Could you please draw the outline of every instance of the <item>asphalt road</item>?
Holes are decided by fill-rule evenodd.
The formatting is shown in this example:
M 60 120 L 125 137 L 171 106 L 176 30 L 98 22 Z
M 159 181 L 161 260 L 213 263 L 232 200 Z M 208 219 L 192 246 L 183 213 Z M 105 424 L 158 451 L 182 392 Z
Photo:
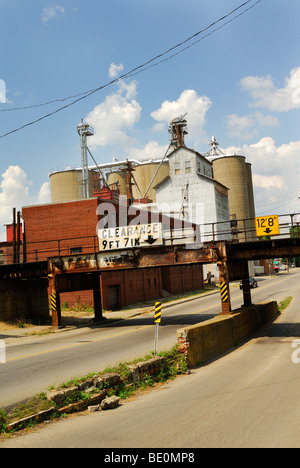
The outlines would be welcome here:
M 102 456 L 110 452 L 108 448 L 169 448 L 173 449 L 186 448 L 191 452 L 196 448 L 211 447 L 215 448 L 228 447 L 266 447 L 287 448 L 300 446 L 300 358 L 300 351 L 293 347 L 294 340 L 300 338 L 300 292 L 299 273 L 294 271 L 291 275 L 266 281 L 264 286 L 255 290 L 254 295 L 269 295 L 269 299 L 291 295 L 295 298 L 292 303 L 275 322 L 262 330 L 246 344 L 204 367 L 193 370 L 191 375 L 180 377 L 158 389 L 140 396 L 136 400 L 127 402 L 115 410 L 74 417 L 45 425 L 26 435 L 11 439 L 0 445 L 1 448 L 78 447 L 89 447 L 105 448 Z
M 106 325 L 89 328 L 84 328 L 42 337 L 13 338 L 7 339 L 6 364 L 0 364 L 0 406 L 4 408 L 23 400 L 37 393 L 46 391 L 48 387 L 58 385 L 74 377 L 80 377 L 91 372 L 100 372 L 108 366 L 113 366 L 121 361 L 137 359 L 152 351 L 154 347 L 154 334 L 153 313 Z M 176 331 L 183 326 L 195 323 L 212 317 L 220 312 L 220 297 L 218 293 L 207 297 L 202 297 L 166 308 L 163 312 L 163 319 L 159 334 L 159 350 L 170 349 L 176 342 Z M 290 274 L 259 281 L 259 288 L 253 290 L 252 296 L 254 302 L 273 299 L 280 300 L 289 295 L 293 285 L 298 283 L 300 273 L 296 270 L 292 270 Z M 242 293 L 238 287 L 231 287 L 232 303 L 233 308 L 238 308 L 242 303 Z

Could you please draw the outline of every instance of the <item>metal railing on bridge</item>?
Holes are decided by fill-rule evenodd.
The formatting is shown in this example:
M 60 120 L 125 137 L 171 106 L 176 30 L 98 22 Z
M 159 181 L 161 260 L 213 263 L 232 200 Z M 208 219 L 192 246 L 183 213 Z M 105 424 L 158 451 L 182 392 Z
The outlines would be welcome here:
M 190 222 L 186 229 L 182 220 L 182 229 L 173 229 L 171 228 L 163 230 L 163 247 L 173 247 L 187 245 L 191 248 L 201 248 L 201 245 L 213 242 L 226 242 L 235 243 L 250 242 L 262 240 L 271 240 L 274 238 L 300 238 L 300 221 L 297 220 L 300 213 L 277 215 L 279 233 L 273 234 L 273 230 L 267 227 L 263 236 L 257 236 L 257 220 L 266 219 L 266 227 L 268 220 L 275 217 L 248 218 L 239 220 L 233 219 L 225 221 L 195 225 L 194 236 L 191 231 Z M 67 234 L 65 238 L 55 239 L 46 239 L 22 242 L 16 256 L 16 247 L 11 243 L 2 242 L 0 245 L 0 265 L 42 261 L 52 257 L 59 257 L 76 255 L 95 254 L 99 253 L 99 240 L 97 235 L 81 237 L 68 237 Z

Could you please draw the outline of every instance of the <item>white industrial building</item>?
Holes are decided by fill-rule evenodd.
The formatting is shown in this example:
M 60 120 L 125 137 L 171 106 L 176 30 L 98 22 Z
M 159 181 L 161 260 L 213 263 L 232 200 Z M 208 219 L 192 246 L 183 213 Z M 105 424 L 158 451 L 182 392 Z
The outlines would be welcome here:
M 156 192 L 156 204 L 157 210 L 167 213 L 169 211 L 176 217 L 196 224 L 201 225 L 202 241 L 212 240 L 212 233 L 215 230 L 217 240 L 217 233 L 221 231 L 230 230 L 228 219 L 229 221 L 228 189 L 224 185 L 213 179 L 212 168 L 212 164 L 204 157 L 198 153 L 184 146 L 181 146 L 168 155 L 169 165 L 169 176 L 157 184 L 154 188 Z M 214 229 L 211 224 L 215 224 Z

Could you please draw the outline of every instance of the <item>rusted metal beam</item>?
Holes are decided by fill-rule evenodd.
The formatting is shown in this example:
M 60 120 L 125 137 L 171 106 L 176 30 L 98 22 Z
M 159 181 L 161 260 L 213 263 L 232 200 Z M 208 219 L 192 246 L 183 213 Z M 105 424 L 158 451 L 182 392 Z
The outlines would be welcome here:
M 287 258 L 300 256 L 300 238 L 287 238 L 283 239 L 276 239 L 252 242 L 244 243 L 234 243 L 226 242 L 226 248 L 228 260 L 233 261 L 269 259 L 274 258 Z
M 0 266 L 0 279 L 16 279 L 14 278 L 22 279 L 42 277 L 47 277 L 48 273 L 48 261 L 38 262 L 17 264 L 3 265 Z
M 197 263 L 205 264 L 212 263 L 216 263 L 220 258 L 224 260 L 224 249 L 223 244 L 221 250 L 219 244 L 211 244 L 199 249 L 189 249 L 182 247 L 161 247 L 145 249 L 136 249 L 112 251 L 103 253 L 57 257 L 49 259 L 49 268 L 52 273 L 72 273 L 77 272 L 114 270 L 155 267 L 175 265 L 183 265 Z

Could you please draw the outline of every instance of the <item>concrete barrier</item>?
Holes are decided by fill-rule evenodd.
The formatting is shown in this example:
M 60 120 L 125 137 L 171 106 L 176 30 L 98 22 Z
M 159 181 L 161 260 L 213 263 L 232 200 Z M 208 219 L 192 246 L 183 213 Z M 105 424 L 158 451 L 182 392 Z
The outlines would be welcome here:
M 178 330 L 177 334 L 178 348 L 185 354 L 188 364 L 192 367 L 201 364 L 226 352 L 264 325 L 270 321 L 276 318 L 279 314 L 277 302 L 272 301 L 268 303 L 263 303 L 239 309 L 228 315 L 219 315 L 207 321 L 188 327 Z

